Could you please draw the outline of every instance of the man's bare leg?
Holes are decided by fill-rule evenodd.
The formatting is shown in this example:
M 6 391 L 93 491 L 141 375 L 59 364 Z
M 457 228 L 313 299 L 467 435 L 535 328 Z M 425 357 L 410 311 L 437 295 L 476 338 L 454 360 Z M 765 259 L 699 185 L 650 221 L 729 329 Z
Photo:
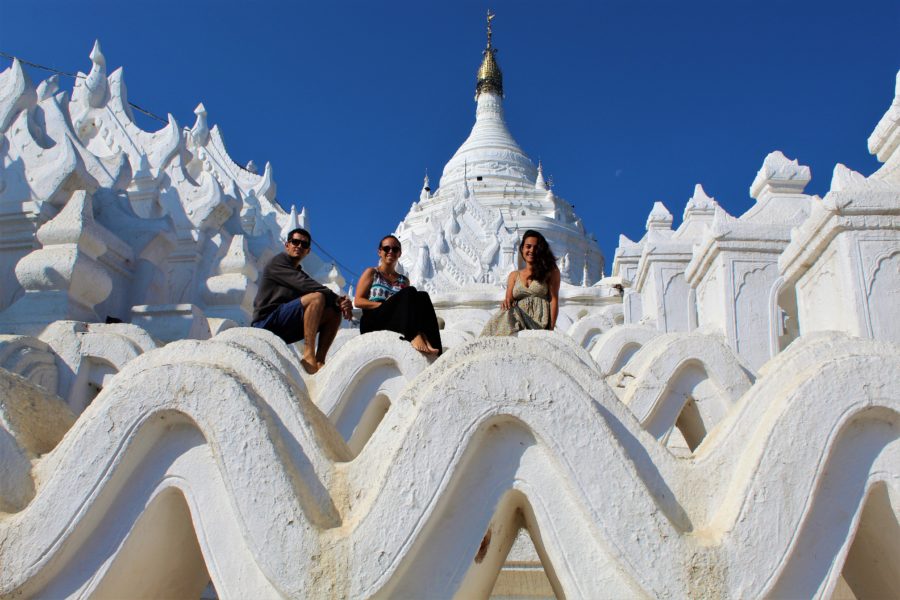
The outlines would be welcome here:
M 304 308 L 303 320 L 305 348 L 303 357 L 301 361 L 301 366 L 310 374 L 316 373 L 318 369 L 315 350 L 316 346 L 316 336 L 320 328 L 325 302 L 324 294 L 317 292 L 313 292 L 305 295 L 301 297 L 301 302 Z
M 340 326 L 341 316 L 337 311 L 331 310 L 325 310 L 321 321 L 318 345 L 318 349 L 315 356 L 317 367 L 320 368 L 324 365 L 327 354 Z

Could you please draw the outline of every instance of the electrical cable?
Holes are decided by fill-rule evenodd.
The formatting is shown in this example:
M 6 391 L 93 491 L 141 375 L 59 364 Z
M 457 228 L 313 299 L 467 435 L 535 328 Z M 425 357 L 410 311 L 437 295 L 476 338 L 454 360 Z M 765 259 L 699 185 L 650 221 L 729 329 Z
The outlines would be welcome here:
M 319 244 L 313 240 L 313 245 L 324 254 L 330 258 L 338 266 L 345 272 L 349 274 L 354 276 L 358 280 L 360 275 L 358 274 L 347 267 L 343 264 L 336 258 L 332 255 Z
M 21 63 L 31 67 L 48 71 L 57 74 L 77 79 L 85 79 L 86 77 L 77 73 L 72 73 L 66 72 L 50 67 L 38 64 L 4 52 L 0 50 L 0 55 L 11 60 L 17 60 Z M 163 123 L 167 123 L 168 121 L 130 101 L 128 103 L 131 107 L 152 118 Z

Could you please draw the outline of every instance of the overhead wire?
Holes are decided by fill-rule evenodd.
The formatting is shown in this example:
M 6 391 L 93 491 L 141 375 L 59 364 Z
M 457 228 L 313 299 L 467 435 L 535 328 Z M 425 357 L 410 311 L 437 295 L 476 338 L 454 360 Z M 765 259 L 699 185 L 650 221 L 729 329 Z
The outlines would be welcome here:
M 0 51 L 0 56 L 12 60 L 17 60 L 24 65 L 43 70 L 75 79 L 87 79 L 83 74 L 66 72 L 52 67 L 45 66 L 2 51 Z M 333 264 L 339 266 L 342 270 L 358 279 L 359 275 L 354 271 L 350 269 L 319 244 L 313 241 L 316 248 L 332 260 Z M 150 117 L 163 123 L 168 123 L 168 120 L 161 117 L 130 101 L 128 101 L 129 106 Z M 241 169 L 246 170 L 243 166 L 237 165 Z
M 319 244 L 313 240 L 313 245 L 324 254 L 330 258 L 333 262 L 343 270 L 349 274 L 354 276 L 354 278 L 359 279 L 359 274 L 350 269 L 336 258 L 332 255 Z

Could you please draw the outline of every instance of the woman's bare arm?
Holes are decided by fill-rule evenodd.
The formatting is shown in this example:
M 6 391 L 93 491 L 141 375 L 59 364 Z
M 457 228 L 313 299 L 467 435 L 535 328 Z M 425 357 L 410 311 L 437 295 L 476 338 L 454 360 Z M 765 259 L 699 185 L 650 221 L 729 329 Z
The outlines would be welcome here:
M 508 310 L 512 306 L 513 300 L 513 290 L 515 283 L 515 281 L 519 274 L 518 271 L 514 271 L 509 274 L 507 283 L 507 287 L 504 299 L 500 306 L 502 310 Z
M 549 276 L 550 312 L 550 330 L 555 329 L 557 319 L 559 310 L 559 293 L 561 278 L 560 272 L 558 268 L 553 270 Z
M 369 295 L 374 278 L 375 269 L 369 266 L 363 273 L 358 281 L 354 300 L 354 304 L 357 308 L 366 309 L 372 309 L 380 307 L 380 303 L 369 300 Z

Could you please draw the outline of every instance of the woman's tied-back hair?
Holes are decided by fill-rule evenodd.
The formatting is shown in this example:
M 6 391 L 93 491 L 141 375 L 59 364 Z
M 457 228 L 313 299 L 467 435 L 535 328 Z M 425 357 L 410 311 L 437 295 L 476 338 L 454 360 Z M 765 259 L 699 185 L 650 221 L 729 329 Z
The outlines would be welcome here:
M 543 235 L 537 231 L 533 230 L 528 230 L 523 234 L 519 249 L 519 254 L 522 255 L 525 240 L 529 238 L 536 238 L 537 242 L 534 254 L 533 269 L 533 280 L 546 282 L 551 274 L 556 268 L 556 259 L 552 252 L 547 241 Z
M 388 234 L 381 239 L 377 247 L 379 251 L 383 245 L 385 240 L 390 239 L 396 241 L 398 247 L 400 247 L 402 252 L 402 245 L 400 241 L 396 236 L 392 234 Z

